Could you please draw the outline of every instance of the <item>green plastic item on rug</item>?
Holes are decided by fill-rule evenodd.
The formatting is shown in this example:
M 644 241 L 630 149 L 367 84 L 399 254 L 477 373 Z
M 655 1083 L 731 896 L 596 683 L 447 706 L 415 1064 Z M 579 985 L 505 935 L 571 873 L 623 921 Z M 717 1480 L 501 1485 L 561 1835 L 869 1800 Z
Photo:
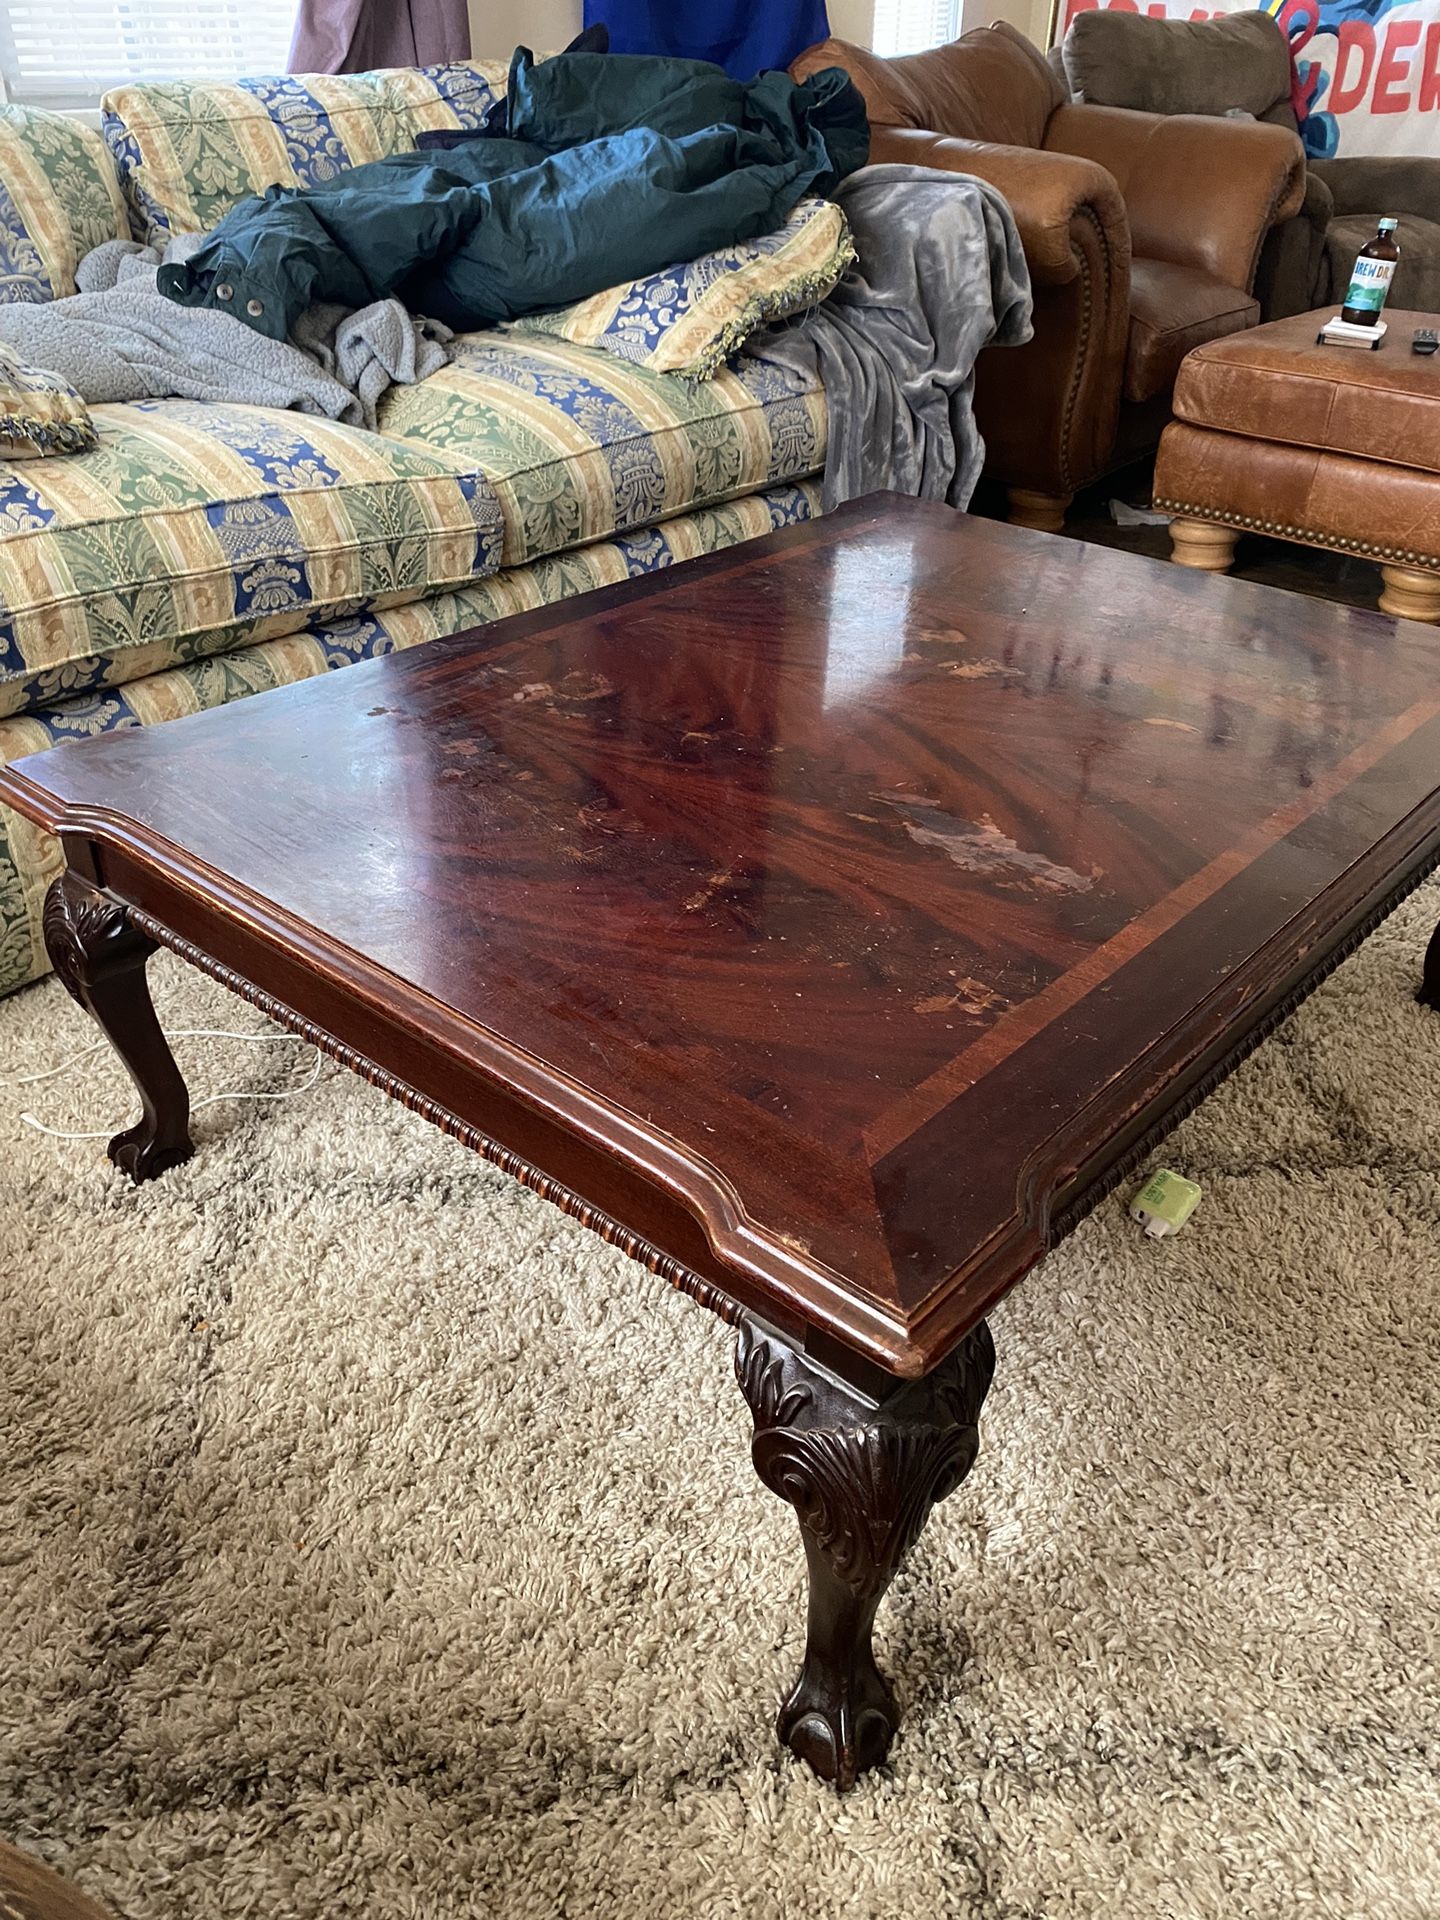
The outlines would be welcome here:
M 1161 1237 L 1175 1234 L 1184 1226 L 1199 1204 L 1202 1192 L 1199 1185 L 1168 1169 L 1157 1169 L 1133 1198 L 1130 1207 L 1131 1216 L 1145 1226 L 1147 1237 Z

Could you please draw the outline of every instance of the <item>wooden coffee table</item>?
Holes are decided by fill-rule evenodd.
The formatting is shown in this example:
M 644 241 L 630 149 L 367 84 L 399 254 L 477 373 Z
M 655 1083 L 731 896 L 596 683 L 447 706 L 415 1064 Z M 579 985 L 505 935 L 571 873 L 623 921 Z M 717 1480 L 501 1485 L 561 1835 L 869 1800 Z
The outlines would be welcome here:
M 69 866 L 46 906 L 47 943 L 61 979 L 108 1033 L 139 1087 L 144 1117 L 110 1151 L 139 1180 L 188 1156 L 187 1093 L 153 1014 L 143 970 L 156 945 L 170 948 L 579 1218 L 738 1328 L 737 1370 L 755 1419 L 754 1466 L 799 1515 L 811 1586 L 805 1664 L 780 1716 L 780 1737 L 842 1788 L 887 1752 L 898 1712 L 870 1651 L 876 1605 L 931 1511 L 970 1471 L 994 1356 L 985 1313 L 1440 860 L 1440 698 L 1428 629 L 882 497 L 723 555 L 223 709 L 21 760 L 0 777 L 2 797 L 63 837 Z M 1423 996 L 1440 1004 L 1440 936 L 1425 959 Z

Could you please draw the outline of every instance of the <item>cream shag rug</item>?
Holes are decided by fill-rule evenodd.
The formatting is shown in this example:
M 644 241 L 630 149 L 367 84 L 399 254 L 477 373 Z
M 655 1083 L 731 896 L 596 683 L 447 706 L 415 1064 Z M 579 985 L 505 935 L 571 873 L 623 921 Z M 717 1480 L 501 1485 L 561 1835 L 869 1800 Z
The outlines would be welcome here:
M 1440 1889 L 1440 1020 L 1411 1001 L 1440 888 L 1419 894 L 1168 1146 L 1163 1159 L 1204 1182 L 1202 1210 L 1178 1242 L 1148 1243 L 1112 1201 L 994 1316 L 1000 1360 L 975 1474 L 934 1520 L 882 1611 L 881 1646 L 908 1711 L 891 1767 L 842 1802 L 772 1745 L 769 1718 L 799 1655 L 803 1566 L 793 1515 L 754 1479 L 726 1331 L 700 1310 L 336 1067 L 292 1103 L 205 1108 L 194 1162 L 139 1192 L 109 1171 L 100 1143 L 58 1143 L 19 1126 L 23 1104 L 60 1126 L 118 1124 L 130 1103 L 107 1053 L 44 1085 L 1 1095 L 0 1831 L 44 1853 L 132 1920 L 479 1920 L 948 1916 L 956 1920 L 1436 1919 Z M 0 1077 L 52 1062 L 90 1034 L 53 981 L 0 1007 Z M 182 1042 L 194 1093 L 302 1082 L 305 1049 Z M 169 960 L 151 968 L 168 1024 L 256 1027 L 253 1013 Z

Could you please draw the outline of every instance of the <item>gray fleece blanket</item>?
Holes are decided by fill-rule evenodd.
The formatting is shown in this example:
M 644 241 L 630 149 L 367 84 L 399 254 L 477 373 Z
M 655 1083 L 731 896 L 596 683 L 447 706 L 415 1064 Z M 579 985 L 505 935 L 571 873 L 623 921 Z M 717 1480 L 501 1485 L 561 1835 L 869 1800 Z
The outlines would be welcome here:
M 334 306 L 313 307 L 303 316 L 290 343 L 270 339 L 222 311 L 178 306 L 156 289 L 157 252 L 130 242 L 112 240 L 85 257 L 76 278 L 83 291 L 54 303 L 0 305 L 0 341 L 14 348 L 24 361 L 59 374 L 90 404 L 170 397 L 292 408 L 375 429 L 377 404 L 392 384 L 416 382 L 447 363 L 450 333 L 436 324 L 413 318 L 397 300 L 382 300 L 353 313 Z M 186 236 L 192 249 L 204 236 Z
M 1032 336 L 1030 280 L 1014 218 L 1000 194 L 981 180 L 908 165 L 882 164 L 862 169 L 841 184 L 835 195 L 851 226 L 859 259 L 830 298 L 803 319 L 750 341 L 748 353 L 824 384 L 830 434 L 823 490 L 825 509 L 881 488 L 967 507 L 983 463 L 984 447 L 972 414 L 975 361 L 987 344 L 1022 344 Z

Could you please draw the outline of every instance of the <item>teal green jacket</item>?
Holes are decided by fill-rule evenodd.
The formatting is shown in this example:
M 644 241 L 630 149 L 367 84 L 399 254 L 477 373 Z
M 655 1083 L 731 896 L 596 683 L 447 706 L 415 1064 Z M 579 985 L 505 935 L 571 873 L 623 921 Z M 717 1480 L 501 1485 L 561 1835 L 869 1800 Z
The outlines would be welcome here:
M 236 205 L 189 260 L 159 269 L 160 290 L 181 304 L 218 308 L 281 340 L 308 305 L 323 300 L 354 308 L 397 294 L 410 309 L 460 330 L 562 306 L 604 289 L 779 228 L 803 194 L 826 193 L 868 158 L 869 134 L 863 98 L 844 72 L 833 68 L 798 84 L 776 71 L 743 85 L 703 62 L 570 53 L 539 64 L 522 48 L 512 63 L 506 132 L 482 134 L 442 152 L 412 152 L 357 167 L 310 189 L 271 188 Z

